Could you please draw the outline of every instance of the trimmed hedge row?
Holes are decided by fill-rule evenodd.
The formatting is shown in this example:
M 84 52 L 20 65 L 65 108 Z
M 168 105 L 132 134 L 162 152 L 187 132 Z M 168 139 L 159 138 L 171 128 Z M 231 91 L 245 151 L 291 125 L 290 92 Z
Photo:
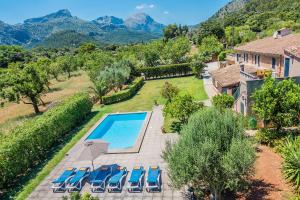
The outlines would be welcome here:
M 89 98 L 88 94 L 79 93 L 67 99 L 55 107 L 44 113 L 44 114 L 26 122 L 12 131 L 9 135 L 2 140 L 0 144 L 0 188 L 11 186 L 18 182 L 20 178 L 28 173 L 31 167 L 33 167 L 43 162 L 48 155 L 47 155 L 52 148 L 63 141 L 64 136 L 81 123 L 91 112 L 92 104 Z
M 129 87 L 127 90 L 121 91 L 117 93 L 111 95 L 103 96 L 102 99 L 102 103 L 108 105 L 106 104 L 111 104 L 115 103 L 129 99 L 135 95 L 143 85 L 144 83 L 144 79 L 141 77 L 137 77 Z
M 143 73 L 146 79 L 151 79 L 167 77 L 184 76 L 193 74 L 192 66 L 191 68 L 192 63 L 184 63 L 180 64 L 164 65 L 161 66 L 153 67 L 146 67 L 138 68 L 137 71 L 142 74 Z

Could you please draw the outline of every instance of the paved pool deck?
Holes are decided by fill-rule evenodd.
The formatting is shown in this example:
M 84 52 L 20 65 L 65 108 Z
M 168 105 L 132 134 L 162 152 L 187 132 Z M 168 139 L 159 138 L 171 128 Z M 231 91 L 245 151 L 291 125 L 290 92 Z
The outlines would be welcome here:
M 167 165 L 161 157 L 163 151 L 165 147 L 166 141 L 175 141 L 179 137 L 175 134 L 164 134 L 160 131 L 163 124 L 163 117 L 161 107 L 154 107 L 152 115 L 139 153 L 121 154 L 108 154 L 99 156 L 94 162 L 95 168 L 96 168 L 102 165 L 116 164 L 127 167 L 129 171 L 136 165 L 143 165 L 148 171 L 148 167 L 152 165 L 159 165 L 162 171 L 162 191 L 158 193 L 149 193 L 144 189 L 142 193 L 130 193 L 125 189 L 130 175 L 130 171 L 126 179 L 126 183 L 121 193 L 109 193 L 106 191 L 103 193 L 92 193 L 93 196 L 97 196 L 101 199 L 110 200 L 133 200 L 137 199 L 150 200 L 162 199 L 166 200 L 177 199 L 175 200 L 185 199 L 182 192 L 172 188 L 167 173 Z M 42 200 L 50 199 L 57 200 L 61 200 L 63 196 L 69 196 L 68 192 L 60 193 L 53 193 L 50 187 L 51 185 L 51 181 L 56 178 L 68 167 L 91 167 L 91 161 L 76 161 L 73 159 L 71 154 L 61 161 L 33 192 L 28 199 L 37 200 L 37 199 Z M 91 193 L 89 183 L 85 183 L 81 193 L 86 192 Z M 72 148 L 76 148 L 76 145 L 81 145 L 78 143 Z

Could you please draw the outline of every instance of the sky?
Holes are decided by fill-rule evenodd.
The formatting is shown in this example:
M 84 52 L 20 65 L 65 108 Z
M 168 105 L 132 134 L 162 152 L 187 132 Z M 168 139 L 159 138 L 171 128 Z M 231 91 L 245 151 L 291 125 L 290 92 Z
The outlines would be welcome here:
M 61 9 L 68 9 L 73 15 L 85 20 L 92 20 L 105 15 L 110 15 L 122 18 L 125 18 L 133 13 L 143 12 L 147 13 L 157 21 L 164 24 L 169 24 L 174 23 L 188 25 L 194 25 L 207 19 L 223 6 L 231 0 L 0 0 L 0 20 L 10 24 L 22 23 L 25 19 L 43 16 Z

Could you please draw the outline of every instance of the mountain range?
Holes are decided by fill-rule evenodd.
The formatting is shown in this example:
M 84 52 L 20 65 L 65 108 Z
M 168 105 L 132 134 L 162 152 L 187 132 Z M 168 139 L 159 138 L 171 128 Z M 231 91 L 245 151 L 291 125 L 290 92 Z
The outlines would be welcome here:
M 72 15 L 69 10 L 65 9 L 40 17 L 27 19 L 22 23 L 14 25 L 7 24 L 1 21 L 0 22 L 0 44 L 11 45 L 20 45 L 29 47 L 36 46 L 50 46 L 51 48 L 53 42 L 60 43 L 56 40 L 65 39 L 65 46 L 76 45 L 81 42 L 80 37 L 85 41 L 94 41 L 99 43 L 114 44 L 134 43 L 136 42 L 147 41 L 161 37 L 163 32 L 164 25 L 157 22 L 147 14 L 141 13 L 133 14 L 124 20 L 113 16 L 103 16 L 91 21 L 84 20 Z M 77 35 L 78 37 L 74 44 L 73 40 Z M 71 35 L 71 38 L 67 37 Z

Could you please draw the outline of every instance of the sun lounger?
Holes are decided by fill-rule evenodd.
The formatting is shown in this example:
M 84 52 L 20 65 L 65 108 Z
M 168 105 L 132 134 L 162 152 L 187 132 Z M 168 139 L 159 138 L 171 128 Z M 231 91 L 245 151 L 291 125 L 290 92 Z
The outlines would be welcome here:
M 137 190 L 140 191 L 142 191 L 143 183 L 142 183 L 145 172 L 143 167 L 141 166 L 137 166 L 139 167 L 134 167 L 131 173 L 130 180 L 129 178 L 128 184 L 128 188 L 127 186 L 128 192 L 133 192 Z
M 160 166 L 150 166 L 148 171 L 148 175 L 146 183 L 146 191 L 148 192 L 152 192 L 150 191 L 156 190 L 160 191 L 161 189 L 161 184 L 160 180 L 161 176 L 161 171 L 159 167 Z
M 91 191 L 93 192 L 102 191 L 100 190 L 105 191 L 106 184 L 107 180 L 111 177 L 112 173 L 112 167 L 110 166 L 101 166 L 99 169 L 93 172 L 92 173 L 90 179 L 91 187 Z
M 109 179 L 107 188 L 109 193 L 110 192 L 111 192 L 115 190 L 121 191 L 122 189 L 122 183 L 127 174 L 127 168 L 125 167 L 119 167 L 114 171 L 114 175 Z
M 51 187 L 53 190 L 53 192 L 62 191 L 64 191 L 65 190 L 69 180 L 74 176 L 76 168 L 67 168 L 58 178 L 52 181 L 52 185 Z
M 76 171 L 75 175 L 68 181 L 68 185 L 67 186 L 68 192 L 72 192 L 74 190 L 81 190 L 83 185 L 83 181 L 89 176 L 90 172 L 90 168 L 88 167 L 83 167 Z

